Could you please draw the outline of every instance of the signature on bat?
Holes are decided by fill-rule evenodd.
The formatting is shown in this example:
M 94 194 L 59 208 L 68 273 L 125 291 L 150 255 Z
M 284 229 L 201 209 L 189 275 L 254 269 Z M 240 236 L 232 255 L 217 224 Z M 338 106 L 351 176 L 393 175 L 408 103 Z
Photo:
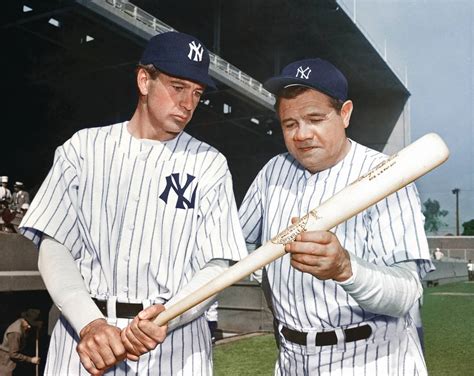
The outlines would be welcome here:
M 291 225 L 273 238 L 270 240 L 275 244 L 286 244 L 291 242 L 295 239 L 297 235 L 305 231 L 306 231 L 306 227 L 310 216 L 312 216 L 316 219 L 321 218 L 317 215 L 317 211 L 314 209 L 309 212 L 309 213 L 302 217 L 300 219 L 297 223 Z

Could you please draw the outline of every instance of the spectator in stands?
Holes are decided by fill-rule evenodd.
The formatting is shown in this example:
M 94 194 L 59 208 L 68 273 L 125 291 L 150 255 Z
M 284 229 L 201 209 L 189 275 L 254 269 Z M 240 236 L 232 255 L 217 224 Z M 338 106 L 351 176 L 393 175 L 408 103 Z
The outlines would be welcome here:
M 26 339 L 33 327 L 38 330 L 41 326 L 42 322 L 38 320 L 41 312 L 37 309 L 31 309 L 31 308 L 21 313 L 21 317 L 19 318 L 8 327 L 5 332 L 2 344 L 0 346 L 0 375 L 5 376 L 9 376 L 13 375 L 13 371 L 16 367 L 18 362 L 22 362 L 31 363 L 36 365 L 40 363 L 40 358 L 37 356 L 28 356 L 21 353 L 26 343 Z
M 21 182 L 17 181 L 14 185 L 14 192 L 12 196 L 13 206 L 13 210 L 16 210 L 17 212 L 21 212 L 22 205 L 25 204 L 29 204 L 30 202 L 29 196 L 28 192 L 24 190 L 24 184 Z
M 473 265 L 472 260 L 469 260 L 467 266 L 468 273 L 468 277 L 469 281 L 473 281 L 474 279 L 474 263 Z
M 25 215 L 27 211 L 29 208 L 29 203 L 25 203 L 21 205 L 20 211 L 22 215 Z
M 439 249 L 441 248 L 436 248 L 435 252 L 434 253 L 434 259 L 436 260 L 440 260 L 444 257 L 444 253 Z
M 9 205 L 12 201 L 12 196 L 11 192 L 8 188 L 8 176 L 1 176 L 0 179 L 0 201 L 6 201 Z
M 11 223 L 15 218 L 16 217 L 16 213 L 11 211 L 8 206 L 8 202 L 4 200 L 0 202 L 0 231 L 11 233 L 15 233 L 17 232 L 12 223 Z

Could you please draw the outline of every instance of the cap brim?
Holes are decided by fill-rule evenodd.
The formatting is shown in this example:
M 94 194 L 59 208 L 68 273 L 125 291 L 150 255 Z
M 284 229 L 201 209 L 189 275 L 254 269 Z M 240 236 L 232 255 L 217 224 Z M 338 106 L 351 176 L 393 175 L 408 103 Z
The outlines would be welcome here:
M 264 83 L 263 87 L 270 92 L 276 96 L 280 90 L 286 87 L 299 85 L 308 87 L 321 92 L 329 96 L 334 98 L 332 94 L 322 86 L 315 85 L 314 83 L 309 83 L 308 80 L 296 78 L 291 76 L 286 76 L 288 77 L 282 76 L 284 77 L 277 77 L 271 78 Z
M 172 63 L 161 62 L 157 63 L 152 63 L 156 68 L 166 74 L 199 83 L 204 85 L 208 88 L 217 89 L 216 85 L 212 78 L 207 74 L 203 74 L 201 69 L 193 69 L 189 66 L 184 69 L 177 65 Z
M 282 89 L 287 86 L 292 85 L 302 85 L 311 87 L 313 86 L 308 85 L 308 84 L 307 80 L 295 78 L 296 77 L 283 77 L 279 76 L 281 77 L 276 77 L 268 79 L 264 84 L 263 87 L 270 92 L 274 94 L 276 94 Z

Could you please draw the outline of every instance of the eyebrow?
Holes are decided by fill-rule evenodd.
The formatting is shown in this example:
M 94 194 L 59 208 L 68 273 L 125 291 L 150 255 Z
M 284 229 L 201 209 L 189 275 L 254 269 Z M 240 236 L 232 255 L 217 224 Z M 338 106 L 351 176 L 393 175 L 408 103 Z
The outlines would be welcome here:
M 181 84 L 185 86 L 190 86 L 190 84 L 184 80 L 177 78 L 170 78 L 169 82 L 170 81 L 172 83 L 177 83 Z
M 326 116 L 328 113 L 317 111 L 319 110 L 314 110 L 316 111 L 313 111 L 304 115 L 304 117 L 323 116 Z
M 283 124 L 287 122 L 294 121 L 296 121 L 296 119 L 292 117 L 287 117 L 289 118 L 282 119 L 280 120 L 281 124 Z
M 317 111 L 319 110 L 314 110 L 316 111 L 313 111 L 303 115 L 302 117 L 304 118 L 311 117 L 323 117 L 327 115 L 328 113 Z M 296 121 L 297 120 L 293 117 L 287 117 L 289 118 L 281 119 L 281 122 L 282 124 L 286 122 L 292 121 Z
M 170 79 L 170 83 L 180 84 L 186 87 L 186 88 L 190 88 L 192 85 L 186 80 L 181 79 L 179 78 L 173 77 Z M 205 91 L 205 87 L 201 84 L 195 83 L 199 86 L 193 90 Z

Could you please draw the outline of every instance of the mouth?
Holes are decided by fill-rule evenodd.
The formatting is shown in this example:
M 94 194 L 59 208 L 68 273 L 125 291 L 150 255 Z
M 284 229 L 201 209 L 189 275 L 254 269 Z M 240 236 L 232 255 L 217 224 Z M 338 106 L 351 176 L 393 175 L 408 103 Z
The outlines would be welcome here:
M 302 152 L 307 152 L 317 148 L 316 146 L 301 146 L 303 147 L 298 147 L 298 150 Z
M 188 120 L 188 116 L 182 115 L 174 114 L 171 116 L 180 122 L 186 122 Z

